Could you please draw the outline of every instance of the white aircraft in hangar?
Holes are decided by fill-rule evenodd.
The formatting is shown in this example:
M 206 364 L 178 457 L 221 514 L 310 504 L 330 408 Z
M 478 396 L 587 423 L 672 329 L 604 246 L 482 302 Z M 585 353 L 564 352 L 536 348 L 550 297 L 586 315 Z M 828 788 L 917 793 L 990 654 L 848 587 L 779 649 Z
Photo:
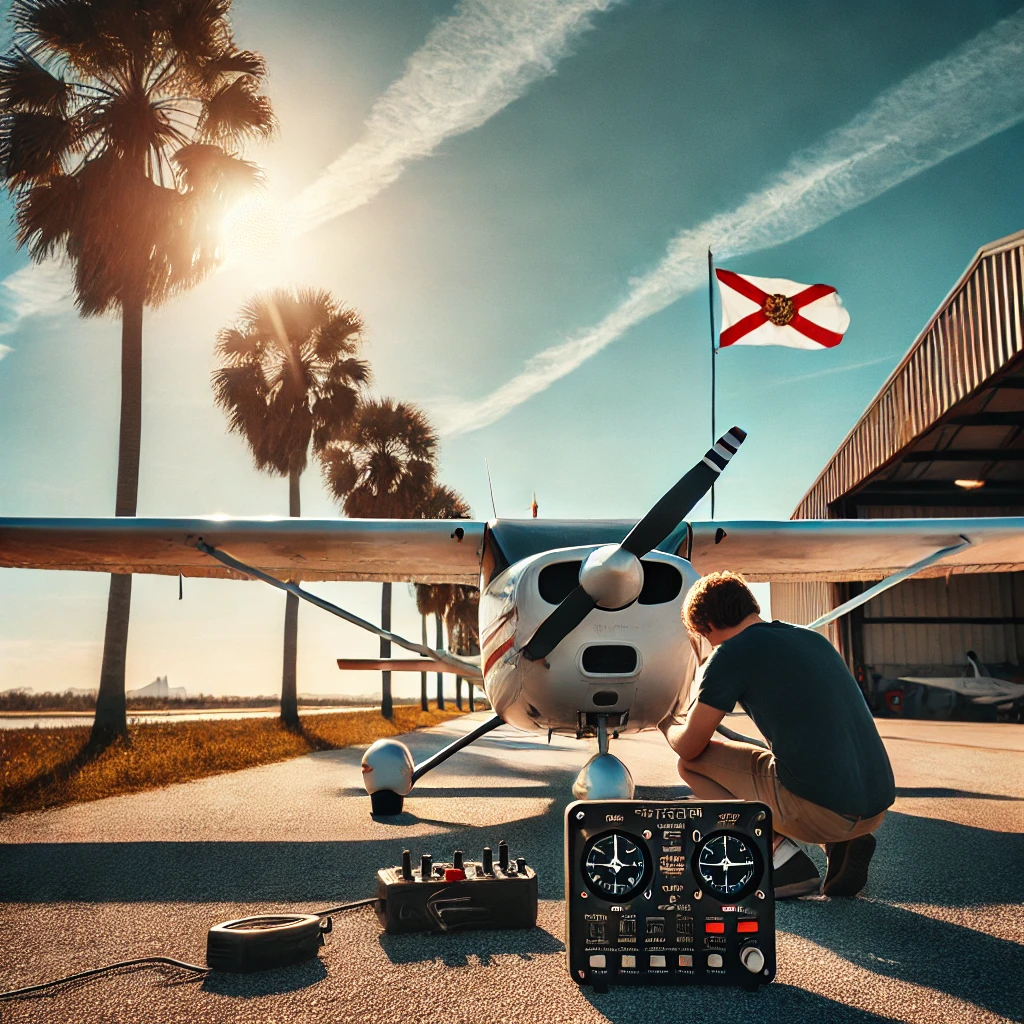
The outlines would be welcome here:
M 685 519 L 743 443 L 745 432 L 734 427 L 637 522 L 612 520 L 388 520 L 225 518 L 0 519 L 0 566 L 51 569 L 257 579 L 287 591 L 484 686 L 494 716 L 418 766 L 397 740 L 377 741 L 364 756 L 363 775 L 374 813 L 397 814 L 416 779 L 503 722 L 522 730 L 598 737 L 598 752 L 583 768 L 573 788 L 577 798 L 629 798 L 634 790 L 628 770 L 608 749 L 610 736 L 655 728 L 693 681 L 698 660 L 679 619 L 684 594 L 703 572 L 726 569 L 742 572 L 750 581 L 882 580 L 809 626 L 822 626 L 917 572 L 984 571 L 1024 561 L 1024 518 L 689 522 Z M 479 664 L 390 634 L 300 587 L 297 580 L 460 583 L 480 586 L 480 660 Z M 436 666 L 420 657 L 391 664 L 419 671 Z
M 966 655 L 968 664 L 965 674 L 958 677 L 900 677 L 901 681 L 909 682 L 951 691 L 958 694 L 973 703 L 981 705 L 992 705 L 1009 708 L 1017 700 L 1024 699 L 1024 685 L 992 676 L 990 672 L 973 651 L 968 651 Z

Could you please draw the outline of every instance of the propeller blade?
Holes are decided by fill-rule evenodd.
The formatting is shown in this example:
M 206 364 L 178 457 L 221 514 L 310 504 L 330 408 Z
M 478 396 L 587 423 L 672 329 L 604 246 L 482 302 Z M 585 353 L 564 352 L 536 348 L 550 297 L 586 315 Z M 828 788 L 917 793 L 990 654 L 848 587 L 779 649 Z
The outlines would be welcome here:
M 541 660 L 546 657 L 563 638 L 580 624 L 597 603 L 581 586 L 577 586 L 543 622 L 523 649 L 524 656 L 531 661 Z
M 700 462 L 689 471 L 665 494 L 624 539 L 620 547 L 638 559 L 654 548 L 672 532 L 711 487 L 746 438 L 746 432 L 735 426 L 716 442 Z M 561 640 L 580 624 L 598 603 L 582 586 L 577 586 L 541 624 L 521 652 L 531 662 L 545 658 Z
M 620 546 L 639 558 L 654 548 L 672 532 L 716 481 L 746 437 L 746 433 L 735 425 L 715 443 L 712 449 L 663 496 L 631 531 Z

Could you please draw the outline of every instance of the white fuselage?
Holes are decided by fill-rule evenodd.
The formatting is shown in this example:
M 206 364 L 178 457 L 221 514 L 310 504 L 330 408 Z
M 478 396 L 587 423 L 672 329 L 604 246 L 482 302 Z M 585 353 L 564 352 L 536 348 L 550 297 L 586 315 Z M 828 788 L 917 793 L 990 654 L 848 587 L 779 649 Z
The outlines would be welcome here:
M 679 616 L 683 598 L 699 576 L 687 560 L 654 550 L 644 557 L 645 587 L 638 600 L 624 609 L 609 611 L 596 608 L 552 650 L 545 660 L 529 661 L 519 652 L 577 582 L 580 565 L 595 546 L 550 550 L 519 561 L 482 584 L 480 603 L 481 659 L 485 688 L 494 711 L 510 724 L 525 730 L 576 731 L 590 716 L 606 714 L 619 732 L 634 732 L 654 727 L 673 707 L 692 674 L 693 653 Z

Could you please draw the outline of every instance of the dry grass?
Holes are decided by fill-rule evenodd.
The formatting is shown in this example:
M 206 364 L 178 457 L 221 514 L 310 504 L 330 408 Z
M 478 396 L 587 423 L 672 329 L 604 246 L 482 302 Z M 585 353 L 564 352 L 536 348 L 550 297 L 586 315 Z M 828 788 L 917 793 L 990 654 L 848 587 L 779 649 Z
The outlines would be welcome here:
M 395 706 L 393 721 L 386 721 L 376 710 L 306 716 L 298 733 L 284 728 L 278 719 L 245 719 L 175 723 L 141 724 L 130 728 L 130 743 L 118 742 L 94 757 L 87 750 L 89 727 L 63 727 L 46 729 L 0 730 L 0 811 L 9 813 L 39 809 L 137 791 L 288 759 L 316 750 L 335 749 L 434 725 L 463 714 L 455 709 L 438 711 L 434 703 L 426 713 L 417 706 Z

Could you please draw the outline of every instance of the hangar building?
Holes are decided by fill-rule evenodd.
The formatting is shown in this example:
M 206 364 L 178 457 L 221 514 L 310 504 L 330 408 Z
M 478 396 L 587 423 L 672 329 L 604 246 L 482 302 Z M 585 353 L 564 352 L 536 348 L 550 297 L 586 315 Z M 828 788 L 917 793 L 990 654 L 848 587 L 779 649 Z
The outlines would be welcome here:
M 1024 230 L 981 248 L 796 508 L 792 519 L 1003 516 L 1024 514 Z M 1019 681 L 1024 673 L 1024 565 L 1002 565 L 997 572 L 943 574 L 904 581 L 827 628 L 876 712 L 928 717 L 957 717 L 978 709 L 950 691 L 899 683 L 900 676 L 953 676 L 965 674 L 968 651 L 974 651 L 996 676 Z M 772 583 L 771 599 L 774 617 L 806 623 L 867 588 L 871 583 Z

